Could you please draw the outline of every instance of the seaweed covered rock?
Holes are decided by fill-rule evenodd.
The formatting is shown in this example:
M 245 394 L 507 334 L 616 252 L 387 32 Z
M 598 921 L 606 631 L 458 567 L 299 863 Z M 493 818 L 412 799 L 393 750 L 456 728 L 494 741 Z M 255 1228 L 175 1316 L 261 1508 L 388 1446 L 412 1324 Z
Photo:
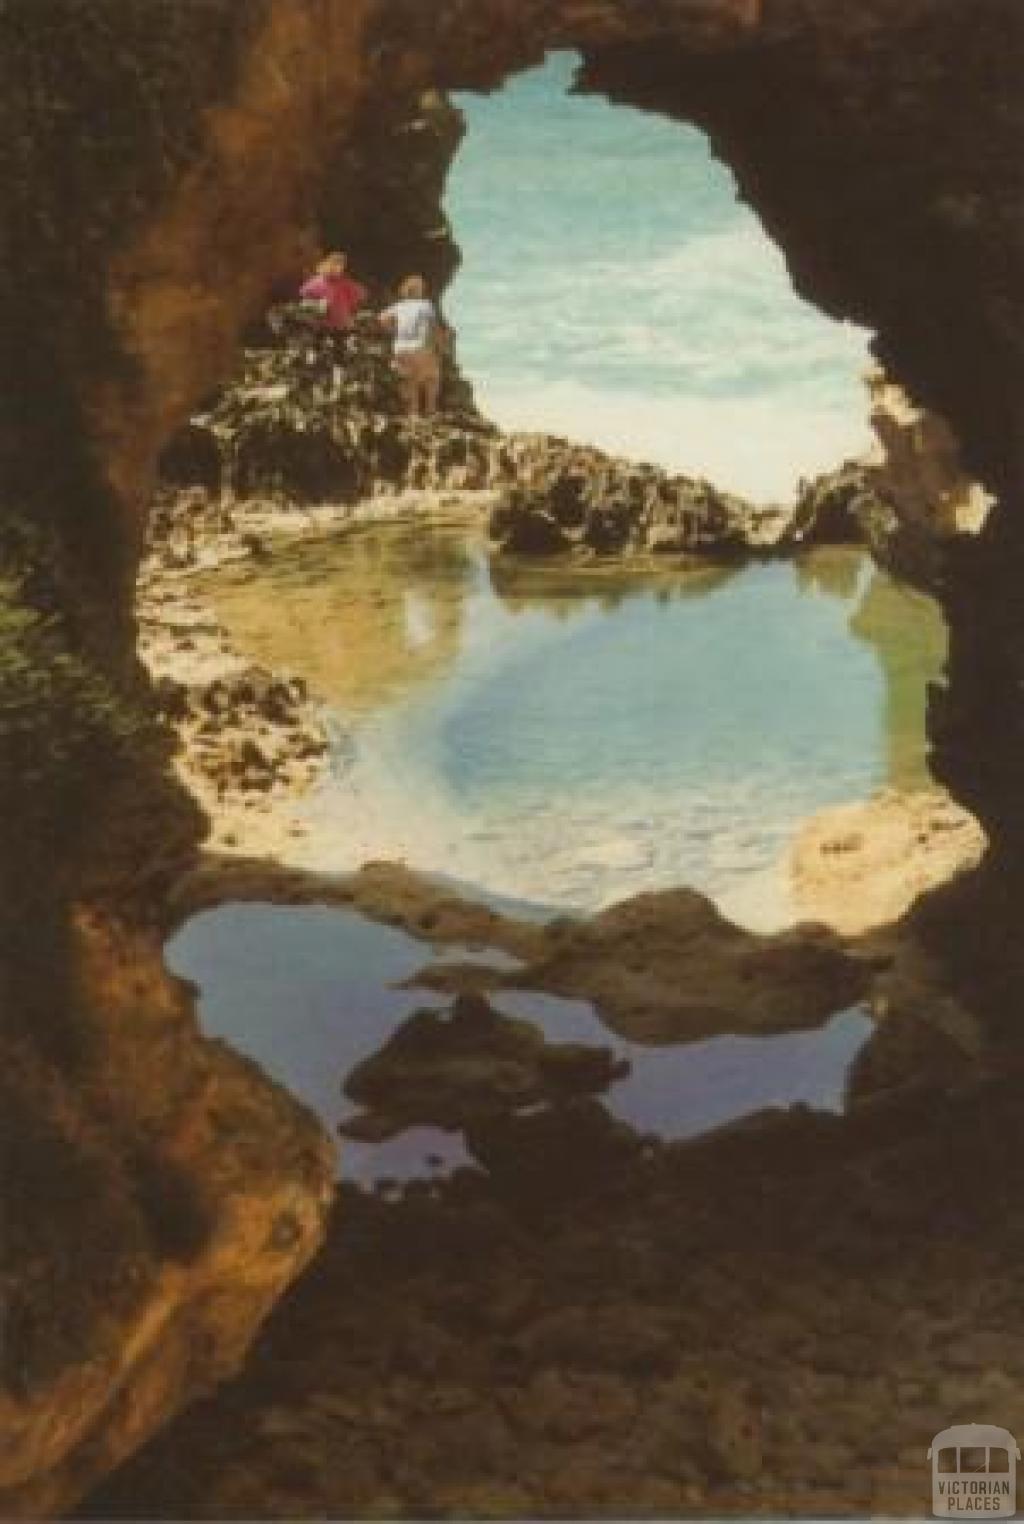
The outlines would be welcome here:
M 385 337 L 369 320 L 347 337 L 322 334 L 294 323 L 278 330 L 265 345 L 246 349 L 239 374 L 174 436 L 160 458 L 164 486 L 175 488 L 201 487 L 228 499 L 271 498 L 300 505 L 323 502 L 353 502 L 371 491 L 375 482 L 402 476 L 411 456 L 400 416 L 400 399 Z
M 504 491 L 491 513 L 488 527 L 491 538 L 499 543 L 502 550 L 511 555 L 545 557 L 567 552 L 574 543 L 558 520 L 549 510 L 547 500 L 542 494 L 532 493 L 520 487 L 513 487 Z
M 783 511 L 762 510 L 703 481 L 669 473 L 651 465 L 611 456 L 599 449 L 543 434 L 510 435 L 508 447 L 515 464 L 516 485 L 504 490 L 490 515 L 489 534 L 499 554 L 542 557 L 572 551 L 601 557 L 645 552 L 728 557 L 772 541 L 768 526 L 786 522 Z

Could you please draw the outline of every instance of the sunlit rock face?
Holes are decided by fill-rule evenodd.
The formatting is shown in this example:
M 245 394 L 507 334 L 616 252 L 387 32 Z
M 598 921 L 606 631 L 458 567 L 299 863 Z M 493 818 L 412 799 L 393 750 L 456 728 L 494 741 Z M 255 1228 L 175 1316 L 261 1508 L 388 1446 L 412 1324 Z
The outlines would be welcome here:
M 945 553 L 960 536 L 977 534 L 984 526 L 992 501 L 990 494 L 963 469 L 959 442 L 943 416 L 914 405 L 907 393 L 878 370 L 870 377 L 871 421 L 878 444 L 868 472 L 886 508 L 867 526 L 869 542 L 877 560 L 892 567 L 905 580 L 940 590 L 945 572 Z
M 117 1280 L 126 1244 L 139 1244 L 144 1273 L 113 1324 L 96 1302 L 96 1325 L 56 1343 L 45 1369 L 8 1371 L 11 1431 L 27 1437 L 11 1507 L 59 1509 L 242 1352 L 274 1294 L 303 1263 L 316 1239 L 327 1163 L 311 1154 L 282 1183 L 304 1228 L 290 1248 L 266 1241 L 229 1203 L 255 1200 L 266 1176 L 247 1117 L 269 1102 L 263 1078 L 209 1053 L 187 1021 L 176 1026 L 179 1058 L 239 1094 L 241 1125 L 211 1130 L 206 1099 L 191 1135 L 181 1117 L 133 1112 L 138 1046 L 115 1041 L 118 1024 L 178 999 L 136 933 L 201 835 L 201 822 L 168 780 L 169 752 L 133 657 L 130 590 L 151 469 L 165 439 L 230 367 L 239 333 L 281 281 L 291 281 L 320 242 L 357 234 L 344 208 L 374 204 L 368 189 L 388 178 L 387 210 L 363 245 L 385 271 L 414 249 L 443 281 L 457 257 L 431 207 L 459 131 L 441 103 L 422 107 L 438 157 L 415 158 L 398 128 L 427 89 L 491 88 L 556 45 L 582 51 L 586 88 L 705 127 L 786 256 L 798 289 L 829 312 L 874 327 L 887 372 L 951 422 L 966 466 L 999 499 L 982 533 L 946 551 L 942 578 L 953 631 L 949 692 L 934 714 L 938 773 L 984 821 L 998 863 L 1024 861 L 1024 602 L 1024 539 L 1015 510 L 1024 462 L 1024 161 L 1019 73 L 1024 54 L 1024 13 L 1016 0 L 628 0 L 258 0 L 155 7 L 147 0 L 40 1 L 4 9 L 0 50 L 10 66 L 0 147 L 11 237 L 0 254 L 7 415 L 0 422 L 1 793 L 4 815 L 2 999 L 9 1073 L 31 1069 L 38 1147 L 27 1148 L 26 1178 L 46 1181 L 55 1152 L 97 1180 L 122 1178 L 124 1192 L 40 1240 L 14 1238 L 14 1275 L 43 1277 L 100 1243 L 95 1285 Z M 187 1195 L 216 1163 L 236 1184 L 208 1201 L 217 1272 L 172 1273 L 169 1245 L 137 1216 L 150 1188 L 134 1141 L 140 1129 L 179 1157 Z M 998 923 L 985 945 L 989 966 L 1009 968 L 1008 892 L 989 900 Z M 71 905 L 85 901 L 111 930 L 87 957 Z M 309 1135 L 300 1111 L 275 1102 L 280 1156 Z M 131 1320 L 141 1316 L 147 1285 L 158 1287 L 147 1332 L 144 1400 Z M 102 1332 L 119 1384 L 89 1382 L 88 1365 Z M 204 1317 L 225 1322 L 189 1333 L 191 1299 L 205 1285 Z M 81 1083 L 97 1053 L 104 1053 L 102 1086 Z M 417 190 L 403 222 L 403 162 Z M 132 1005 L 113 993 L 145 969 Z
M 3 1044 L 4 1068 L 5 1246 L 15 1262 L 5 1289 L 4 1385 L 0 1392 L 0 1498 L 5 1517 L 53 1515 L 129 1453 L 176 1409 L 237 1370 L 262 1319 L 319 1246 L 331 1192 L 334 1150 L 314 1119 L 239 1054 L 198 1037 L 190 987 L 167 976 L 159 937 L 79 906 L 71 918 L 69 958 L 73 964 L 75 1031 L 57 1074 L 26 1041 Z

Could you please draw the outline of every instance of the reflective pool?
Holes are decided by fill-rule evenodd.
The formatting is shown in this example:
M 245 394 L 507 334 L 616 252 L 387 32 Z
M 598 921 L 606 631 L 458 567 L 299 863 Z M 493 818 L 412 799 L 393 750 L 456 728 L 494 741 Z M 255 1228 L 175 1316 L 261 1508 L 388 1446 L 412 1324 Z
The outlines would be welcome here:
M 279 552 L 268 564 L 219 575 L 207 589 L 236 643 L 260 661 L 301 674 L 329 706 L 332 773 L 308 804 L 309 856 L 317 866 L 343 868 L 390 856 L 479 888 L 559 908 L 592 909 L 639 890 L 686 883 L 710 893 L 733 918 L 765 929 L 790 918 L 784 862 L 790 841 L 806 816 L 828 805 L 867 796 L 883 784 L 909 788 L 925 785 L 925 685 L 940 676 L 946 632 L 935 604 L 894 584 L 855 549 L 821 549 L 798 561 L 701 570 L 621 565 L 583 573 L 550 567 L 489 563 L 481 537 L 465 525 L 406 520 L 357 526 L 343 535 Z
M 204 1030 L 237 1046 L 315 1110 L 332 1132 L 359 1110 L 342 1092 L 351 1069 L 379 1050 L 415 1009 L 443 1007 L 445 1000 L 423 989 L 400 988 L 432 960 L 430 945 L 350 911 L 308 906 L 231 905 L 195 916 L 168 944 L 169 966 L 201 987 L 200 1015 Z M 802 1102 L 822 1110 L 841 1110 L 848 1068 L 873 1028 L 872 1020 L 859 1008 L 838 1013 L 820 1027 L 761 1037 L 725 1035 L 690 1043 L 650 1046 L 624 1040 L 604 1026 L 590 1003 L 519 990 L 494 995 L 496 1009 L 533 1022 L 549 1042 L 602 1045 L 630 1068 L 602 1097 L 611 1113 L 640 1132 L 683 1139 L 768 1107 Z M 342 1153 L 344 1178 L 364 1184 L 385 1178 L 404 1179 L 467 1162 L 460 1133 L 419 1125 L 377 1144 L 345 1139 Z M 476 949 L 474 961 L 504 966 L 508 961 Z M 464 960 L 464 950 L 447 947 L 443 956 Z

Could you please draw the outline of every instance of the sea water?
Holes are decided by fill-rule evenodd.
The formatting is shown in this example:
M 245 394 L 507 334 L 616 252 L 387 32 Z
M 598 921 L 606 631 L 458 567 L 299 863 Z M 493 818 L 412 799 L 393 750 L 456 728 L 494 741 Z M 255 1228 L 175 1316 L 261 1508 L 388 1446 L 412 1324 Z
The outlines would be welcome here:
M 781 254 L 750 209 L 738 201 L 734 180 L 698 129 L 569 92 L 577 58 L 560 52 L 490 96 L 458 95 L 468 132 L 450 173 L 446 208 L 464 261 L 447 298 L 447 310 L 458 329 L 460 359 L 486 412 L 503 426 L 553 431 L 709 479 L 758 501 L 788 499 L 801 475 L 815 475 L 870 446 L 863 378 L 869 362 L 865 331 L 832 321 L 795 295 Z

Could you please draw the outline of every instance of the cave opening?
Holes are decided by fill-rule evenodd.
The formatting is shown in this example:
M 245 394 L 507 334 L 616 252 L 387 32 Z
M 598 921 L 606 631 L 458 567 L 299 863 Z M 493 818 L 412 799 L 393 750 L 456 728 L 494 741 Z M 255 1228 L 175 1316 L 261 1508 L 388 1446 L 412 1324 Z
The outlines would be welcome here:
M 460 360 L 486 413 L 505 428 L 548 430 L 697 476 L 758 502 L 789 500 L 799 483 L 870 451 L 866 380 L 871 361 L 866 330 L 830 317 L 795 293 L 782 254 L 738 192 L 735 180 L 700 128 L 574 90 L 581 66 L 579 55 L 557 51 L 489 95 L 454 94 L 466 131 L 449 171 L 445 208 L 461 263 L 445 299 L 459 335 Z
M 786 855 L 811 814 L 883 791 L 929 793 L 924 696 L 942 678 L 947 636 L 937 604 L 868 563 L 869 515 L 889 512 L 866 459 L 867 330 L 835 321 L 797 297 L 781 257 L 699 128 L 570 91 L 580 56 L 557 50 L 489 96 L 422 91 L 373 124 L 332 164 L 322 215 L 324 245 L 344 245 L 379 306 L 415 262 L 427 269 L 459 336 L 437 427 L 402 423 L 381 339 L 366 323 L 338 365 L 256 329 L 238 382 L 164 451 L 166 500 L 153 518 L 164 551 L 202 568 L 205 547 L 190 539 L 190 492 L 205 490 L 212 568 L 222 551 L 248 560 L 202 589 L 221 624 L 213 653 L 258 664 L 190 714 L 192 780 L 214 819 L 213 846 L 236 854 L 268 843 L 253 826 L 281 789 L 326 778 L 311 807 L 272 837 L 274 849 L 307 868 L 335 870 L 389 857 L 534 906 L 590 912 L 630 893 L 690 882 L 748 925 L 776 929 L 798 918 Z M 500 539 L 504 498 L 525 486 L 540 497 L 547 544 Z M 295 718 L 310 693 L 329 705 L 328 739 L 274 736 L 274 707 Z M 220 735 L 209 705 L 255 713 L 256 743 Z M 341 539 L 265 556 L 282 523 Z M 144 631 L 143 655 L 164 661 L 166 642 Z M 276 667 L 292 674 L 266 702 Z M 820 490 L 807 474 L 839 465 Z M 729 515 L 737 507 L 747 526 L 736 540 Z M 551 428 L 580 440 L 580 457 Z
M 312 330 L 257 324 L 236 380 L 165 449 L 151 553 L 142 571 L 142 651 L 185 738 L 184 773 L 212 821 L 211 849 L 228 861 L 268 855 L 309 874 L 356 873 L 381 860 L 444 879 L 478 902 L 538 919 L 599 912 L 632 895 L 693 887 L 750 933 L 777 933 L 811 915 L 848 934 L 880 924 L 981 849 L 973 823 L 936 789 L 928 771 L 924 702 L 946 663 L 946 629 L 936 601 L 872 563 L 853 504 L 876 503 L 865 411 L 866 330 L 830 318 L 796 296 L 783 260 L 699 128 L 570 92 L 580 57 L 558 50 L 490 96 L 422 91 L 334 161 L 322 221 L 324 245 L 345 246 L 378 307 L 420 260 L 459 337 L 436 422 L 403 420 L 384 341 L 370 316 L 326 349 Z M 176 943 L 181 970 L 204 986 L 211 1028 L 245 1046 L 256 1008 L 245 967 L 259 915 L 229 912 Z M 410 976 L 408 947 L 378 948 L 373 935 L 336 913 L 323 924 L 327 947 L 281 963 L 304 971 L 310 1013 L 332 958 L 367 963 L 387 1029 L 409 1014 L 381 993 Z M 270 1013 L 255 1046 L 333 1127 L 342 1113 L 323 1090 L 324 1022 L 282 1040 Z M 549 544 L 502 541 L 499 521 L 525 489 L 557 537 Z M 184 603 L 166 585 L 167 569 L 186 572 Z
M 178 711 L 188 779 L 211 816 L 213 855 L 229 864 L 267 855 L 308 875 L 317 910 L 231 905 L 196 915 L 169 946 L 170 966 L 200 986 L 205 1028 L 247 1051 L 346 1136 L 350 1176 L 364 1184 L 469 1164 L 437 1104 L 405 1119 L 362 1113 L 337 1084 L 379 1061 L 416 1015 L 418 987 L 463 993 L 521 978 L 529 931 L 497 943 L 480 929 L 496 911 L 535 925 L 605 910 L 633 895 L 696 889 L 738 925 L 739 944 L 814 916 L 844 935 L 878 926 L 980 849 L 972 823 L 935 790 L 926 765 L 925 695 L 946 661 L 946 630 L 936 602 L 872 563 L 852 503 L 870 499 L 874 468 L 841 459 L 865 453 L 866 331 L 833 321 L 795 297 L 783 261 L 697 129 L 567 93 L 576 55 L 558 52 L 492 97 L 459 97 L 467 139 L 447 99 L 429 90 L 368 138 L 358 165 L 339 163 L 325 243 L 346 246 L 377 304 L 421 256 L 460 336 L 437 421 L 403 421 L 382 338 L 369 319 L 327 351 L 311 333 L 256 326 L 238 379 L 169 446 L 143 589 L 143 655 Z M 587 981 L 567 999 L 544 984 L 500 1006 L 553 1040 L 599 1040 L 606 1022 L 635 1081 L 613 1085 L 612 1114 L 676 1140 L 782 1101 L 841 1111 L 851 1070 L 874 1027 L 859 983 L 839 981 L 826 1000 L 756 1015 L 673 1008 L 674 990 L 643 986 L 608 1011 Z M 501 542 L 501 517 L 525 487 L 560 538 L 546 545 Z M 461 935 L 438 932 L 437 877 L 467 899 Z M 194 601 L 165 600 L 167 563 L 184 572 Z M 354 874 L 344 906 L 332 903 L 322 874 Z M 342 988 L 361 1014 L 340 1029 L 330 1014 Z M 302 1014 L 283 1028 L 279 1011 L 291 998 Z M 731 541 L 730 513 L 756 529 Z
M 466 565 L 441 555 L 404 582 L 372 524 L 362 542 L 373 588 L 300 612 L 309 565 L 286 566 L 273 540 L 280 514 L 327 530 L 332 501 L 350 506 L 365 488 L 477 491 L 502 448 L 469 418 L 465 441 L 419 451 L 390 417 L 354 437 L 327 421 L 334 376 L 305 376 L 317 427 L 294 427 L 291 396 L 255 351 L 238 388 L 259 416 L 258 448 L 222 451 L 206 415 L 170 453 L 192 497 L 158 502 L 176 588 L 146 567 L 140 616 L 160 707 L 188 729 L 185 760 L 213 759 L 206 810 L 228 832 L 175 905 L 280 896 L 304 930 L 293 945 L 234 904 L 242 948 L 212 937 L 211 967 L 249 980 L 247 1021 L 266 1014 L 287 1037 L 306 1017 L 335 1028 L 364 994 L 345 979 L 375 957 L 352 931 L 353 906 L 431 950 L 428 969 L 406 943 L 378 981 L 410 980 L 452 1011 L 411 1028 L 430 1050 L 440 1026 L 495 1042 L 501 1107 L 480 1109 L 478 1081 L 494 1057 L 471 1046 L 447 1054 L 470 1078 L 470 1101 L 441 1069 L 404 1068 L 393 1038 L 357 1064 L 364 1109 L 347 1135 L 370 1145 L 398 1122 L 410 1134 L 444 1090 L 443 1130 L 465 1133 L 471 1161 L 417 1158 L 418 1178 L 341 1187 L 324 1254 L 259 1342 L 242 1380 L 160 1440 L 96 1516 L 353 1516 L 744 1513 L 912 1511 L 920 1505 L 919 1436 L 983 1399 L 1019 1428 L 1012 1380 L 1019 1182 L 1017 1071 L 983 1071 L 980 1026 L 930 955 L 957 915 L 888 928 L 852 941 L 816 931 L 763 939 L 726 929 L 686 891 L 642 897 L 615 915 L 531 921 L 521 907 L 476 906 L 385 864 L 341 884 L 254 863 L 245 818 L 322 754 L 343 774 L 349 737 L 315 734 L 303 705 L 317 685 L 239 657 L 194 575 L 214 539 L 250 558 L 238 575 L 310 644 L 335 632 L 429 673 L 467 628 Z M 1013 366 L 993 335 L 1011 305 L 975 296 L 1010 242 L 995 213 L 1001 171 L 972 173 L 1013 126 L 1005 94 L 979 88 L 988 51 L 948 47 L 957 8 L 923 0 L 910 35 L 887 36 L 886 7 L 765 6 L 767 43 L 723 60 L 690 35 L 694 6 L 668 7 L 671 58 L 641 82 L 681 117 L 696 75 L 731 81 L 732 142 L 807 290 L 877 326 L 888 362 L 961 421 L 978 469 L 998 478 L 1009 439 L 999 386 Z M 41 1402 L 27 1421 L 64 1438 L 40 1454 L 45 1496 L 74 1497 L 212 1379 L 234 1368 L 268 1306 L 318 1242 L 330 1166 L 321 1134 L 226 1046 L 195 1041 L 190 986 L 167 981 L 157 955 L 153 898 L 178 868 L 165 857 L 167 817 L 145 775 L 132 796 L 116 907 L 87 881 L 76 926 L 75 996 L 105 1070 L 72 1097 L 123 1164 L 125 1216 L 154 1191 L 146 1150 L 155 1140 L 211 1210 L 211 1243 L 174 1246 L 172 1299 L 155 1289 L 171 1342 L 116 1325 L 116 1377 L 84 1345 L 98 1388 L 70 1433 Z M 211 304 L 215 341 L 184 365 L 204 231 L 160 252 L 128 250 L 128 278 L 113 295 L 138 407 L 117 412 L 114 380 L 90 413 L 99 455 L 125 496 L 162 425 L 226 349 L 245 294 Z M 993 566 L 1016 544 L 1003 516 L 1001 537 L 962 555 L 944 590 L 957 617 L 957 697 L 933 726 L 949 774 L 1018 830 L 1014 727 L 991 694 L 1015 691 L 1015 635 Z M 811 1036 L 810 1078 L 825 1047 L 833 1063 L 822 1089 L 751 1094 L 697 1142 L 660 1133 L 650 1106 L 626 1116 L 605 1102 L 627 1090 L 622 1057 L 573 1009 L 544 1024 L 537 1000 L 586 1003 L 662 1077 L 664 1112 L 678 1120 L 676 1051 L 741 1020 L 750 1043 Z M 539 623 L 533 578 L 546 579 L 544 626 L 586 635 L 583 666 L 617 608 L 677 608 L 693 589 L 556 588 L 566 568 L 506 565 L 490 584 L 492 614 Z M 897 625 L 879 697 L 921 696 L 899 608 L 869 595 L 862 556 L 829 546 L 799 559 L 800 597 L 873 646 L 872 619 Z M 253 168 L 268 144 L 245 133 L 222 133 L 205 169 L 201 230 L 249 183 L 262 207 L 237 227 L 250 234 L 293 203 Z M 427 79 L 453 39 L 489 51 L 461 7 L 401 7 L 397 35 Z M 316 100 L 331 68 L 316 36 L 304 86 L 301 35 L 277 37 L 287 69 L 246 79 L 271 118 L 292 84 Z M 588 64 L 639 89 L 635 56 L 617 70 L 604 7 L 569 3 L 564 36 L 596 28 Z M 106 1301 L 114 1276 L 67 1254 L 44 1197 L 45 1243 Z M 751 620 L 747 642 L 714 650 L 724 687 L 768 626 Z M 725 593 L 781 575 L 759 564 L 714 568 Z M 820 685 L 820 729 L 830 729 L 845 684 L 835 668 Z M 921 149 L 951 121 L 964 126 L 964 158 Z M 977 947 L 995 969 L 1006 965 L 1005 911 Z M 541 1040 L 488 1010 L 519 993 Z M 825 843 L 830 860 L 855 857 L 860 825 L 848 821 Z M 324 929 L 337 961 L 302 940 L 328 908 L 349 920 Z M 775 150 L 808 126 L 822 133 L 805 163 Z M 762 156 L 755 122 L 766 97 L 779 140 Z M 935 1386 L 947 1353 L 953 1308 L 958 1373 Z M 151 663 L 164 632 L 184 664 Z M 783 161 L 800 184 L 792 201 L 773 179 Z M 268 1073 L 306 1094 L 270 1055 L 255 1054 Z M 132 1315 L 155 1305 L 133 1273 Z M 271 6 L 275 19 L 302 28 L 302 8 Z M 896 854 L 932 827 L 911 817 Z M 617 525 L 606 517 L 586 531 L 606 546 Z M 543 867 L 551 833 L 540 832 L 529 853 Z M 840 1016 L 816 1045 L 823 1002 Z M 215 754 L 226 735 L 232 759 L 220 779 Z M 322 978 L 322 1001 L 290 980 Z M 712 1084 L 736 1080 L 728 1051 Z M 515 26 L 510 53 L 536 50 Z M 786 697 L 807 708 L 789 667 Z M 415 17 L 442 28 L 424 45 Z M 536 664 L 518 687 L 541 692 Z M 773 1051 L 791 1069 L 800 1045 Z M 368 436 L 374 470 L 358 468 Z M 144 1245 L 144 1269 L 166 1253 Z

